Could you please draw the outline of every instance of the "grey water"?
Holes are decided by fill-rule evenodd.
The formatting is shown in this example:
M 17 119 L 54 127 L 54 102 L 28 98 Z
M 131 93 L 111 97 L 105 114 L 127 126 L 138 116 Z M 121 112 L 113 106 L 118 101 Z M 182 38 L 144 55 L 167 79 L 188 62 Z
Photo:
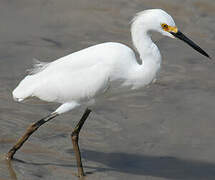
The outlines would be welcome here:
M 150 8 L 161 8 L 171 14 L 180 30 L 192 39 L 211 55 L 212 60 L 208 60 L 179 40 L 166 38 L 155 34 L 154 39 L 160 50 L 163 57 L 162 69 L 156 83 L 140 91 L 121 95 L 119 99 L 109 98 L 96 107 L 84 126 L 80 136 L 80 145 L 83 158 L 83 164 L 87 175 L 85 180 L 128 180 L 132 179 L 139 180 L 164 180 L 169 179 L 198 180 L 215 179 L 215 110 L 215 58 L 215 0 L 159 0 L 155 1 L 145 0 L 124 0 L 110 1 L 64 0 L 22 0 L 18 1 L 6 0 L 0 0 L 0 7 L 0 158 L 0 180 L 59 180 L 76 179 L 76 163 L 70 137 L 71 132 L 84 110 L 83 107 L 58 117 L 39 129 L 16 155 L 14 160 L 10 164 L 4 160 L 3 156 L 23 133 L 29 124 L 45 116 L 56 108 L 59 104 L 45 103 L 35 103 L 31 102 L 21 103 L 14 102 L 11 95 L 12 90 L 26 74 L 26 69 L 31 68 L 33 58 L 48 62 L 68 54 L 95 44 L 110 41 L 116 41 L 132 46 L 129 29 L 131 20 L 135 13 Z

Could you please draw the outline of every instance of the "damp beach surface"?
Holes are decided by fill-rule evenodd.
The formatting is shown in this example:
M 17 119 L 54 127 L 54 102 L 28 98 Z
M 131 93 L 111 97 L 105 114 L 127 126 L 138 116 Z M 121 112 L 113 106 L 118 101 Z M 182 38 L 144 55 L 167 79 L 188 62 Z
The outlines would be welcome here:
M 174 1 L 166 0 L 151 1 L 147 0 L 89 1 L 85 0 L 75 1 L 40 0 L 36 1 L 30 0 L 12 1 L 4 0 L 0 2 L 0 107 L 0 180 L 46 180 L 51 179 L 56 180 L 79 179 L 75 176 L 77 171 L 75 158 L 70 137 L 71 132 L 85 108 L 78 109 L 58 117 L 42 127 L 35 133 L 15 156 L 11 164 L 4 160 L 3 156 L 23 133 L 29 124 L 40 119 L 57 108 L 58 104 L 29 101 L 25 103 L 17 103 L 13 101 L 11 93 L 18 83 L 26 74 L 26 69 L 32 68 L 32 59 L 36 58 L 48 62 L 76 51 L 102 42 L 113 41 L 120 42 L 132 47 L 129 28 L 131 19 L 137 12 L 151 8 L 161 8 L 168 12 L 174 19 L 179 29 L 198 44 L 210 54 L 213 60 L 208 60 L 179 40 L 171 39 L 154 34 L 154 38 L 160 50 L 163 57 L 162 69 L 156 83 L 140 91 L 120 95 L 118 99 L 109 97 L 97 105 L 82 129 L 80 136 L 80 146 L 83 158 L 83 163 L 86 174 L 86 180 L 119 180 L 123 179 L 148 180 L 180 179 L 189 180 L 215 179 L 215 158 L 214 154 L 215 148 L 215 110 L 215 61 L 214 57 L 215 37 L 214 33 L 215 25 L 215 2 L 211 0 L 178 0 Z

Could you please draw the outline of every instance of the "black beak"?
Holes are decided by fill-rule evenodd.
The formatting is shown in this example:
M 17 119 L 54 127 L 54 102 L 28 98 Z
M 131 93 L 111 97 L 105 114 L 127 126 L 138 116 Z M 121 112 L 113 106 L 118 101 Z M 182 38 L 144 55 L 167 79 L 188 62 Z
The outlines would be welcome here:
M 211 59 L 209 55 L 202 49 L 196 44 L 191 40 L 185 36 L 182 32 L 178 31 L 177 33 L 171 32 L 170 33 L 174 36 L 178 38 L 183 41 L 189 45 L 194 49 L 203 55 Z

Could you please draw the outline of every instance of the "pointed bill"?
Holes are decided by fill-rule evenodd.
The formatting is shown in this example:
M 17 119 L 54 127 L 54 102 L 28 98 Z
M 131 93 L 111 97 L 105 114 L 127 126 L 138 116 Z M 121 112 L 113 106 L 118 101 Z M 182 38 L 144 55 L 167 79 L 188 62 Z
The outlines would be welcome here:
M 178 30 L 177 32 L 170 31 L 171 34 L 176 37 L 183 41 L 189 45 L 194 49 L 203 55 L 211 59 L 209 55 L 195 43 L 184 35 L 183 33 Z

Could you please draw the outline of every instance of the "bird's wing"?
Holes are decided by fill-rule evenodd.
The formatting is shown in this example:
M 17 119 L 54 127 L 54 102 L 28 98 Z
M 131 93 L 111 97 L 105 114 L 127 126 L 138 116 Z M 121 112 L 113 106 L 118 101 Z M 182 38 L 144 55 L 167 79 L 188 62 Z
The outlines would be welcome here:
M 86 101 L 100 94 L 104 93 L 108 86 L 109 80 L 109 67 L 105 66 L 101 62 L 87 67 L 86 66 L 75 68 L 70 65 L 63 67 L 65 66 L 60 65 L 59 67 L 56 64 L 56 71 L 52 70 L 48 68 L 42 71 L 38 76 L 38 80 L 36 83 L 37 85 L 32 95 L 44 100 L 49 101 L 63 102 L 74 101 Z M 60 69 L 57 71 L 58 68 Z
M 41 63 L 37 64 L 33 70 L 31 75 L 26 76 L 20 83 L 13 93 L 14 98 L 22 100 L 30 96 L 35 96 L 45 101 L 64 102 L 62 103 L 74 100 L 84 100 L 92 98 L 102 93 L 109 87 L 109 83 L 121 79 L 123 75 L 122 71 L 121 71 L 122 67 L 128 67 L 125 66 L 126 62 L 125 60 L 121 61 L 117 60 L 121 57 L 121 59 L 128 59 L 125 58 L 127 54 L 132 55 L 129 49 L 123 45 L 115 43 L 106 43 L 94 46 L 93 46 L 83 50 L 76 52 L 47 64 L 45 63 Z M 126 73 L 126 70 L 123 72 Z

